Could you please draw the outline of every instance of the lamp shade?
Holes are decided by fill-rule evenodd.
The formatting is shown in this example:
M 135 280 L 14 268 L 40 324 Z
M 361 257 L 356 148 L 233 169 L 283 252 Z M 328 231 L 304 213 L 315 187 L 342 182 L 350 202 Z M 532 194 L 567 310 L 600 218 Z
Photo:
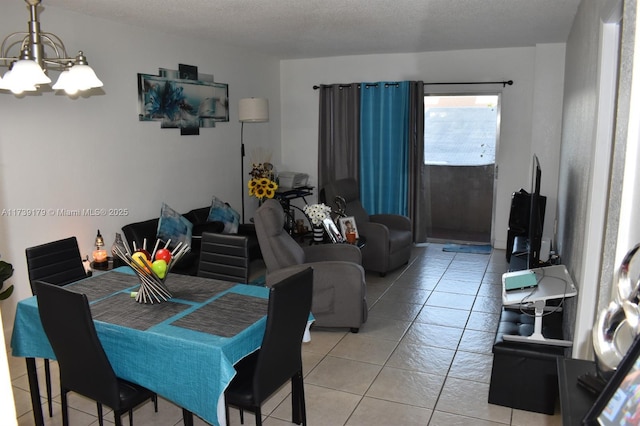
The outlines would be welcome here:
M 76 94 L 79 90 L 77 86 L 74 82 L 69 70 L 65 70 L 61 72 L 56 83 L 51 87 L 55 90 L 64 90 L 67 94 L 72 95 Z
M 244 98 L 239 100 L 239 122 L 269 122 L 269 115 L 268 100 L 265 98 Z
M 74 82 L 78 89 L 79 90 L 86 90 L 92 88 L 104 87 L 101 80 L 99 80 L 94 71 L 89 65 L 81 64 L 76 64 L 69 69 L 69 76 Z
M 15 83 L 9 83 L 12 84 L 17 84 L 21 86 L 32 86 L 51 83 L 51 79 L 47 76 L 39 65 L 34 60 L 22 59 L 14 63 L 11 69 L 12 71 L 11 76 Z

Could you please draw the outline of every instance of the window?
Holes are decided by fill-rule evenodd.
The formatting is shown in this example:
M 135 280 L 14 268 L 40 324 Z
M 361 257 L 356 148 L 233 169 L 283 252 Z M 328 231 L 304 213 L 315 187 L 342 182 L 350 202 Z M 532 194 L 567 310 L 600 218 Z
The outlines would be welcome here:
M 498 95 L 486 96 L 424 96 L 424 114 L 425 118 L 424 133 L 424 164 L 431 165 L 467 166 L 495 164 L 495 158 L 498 123 Z

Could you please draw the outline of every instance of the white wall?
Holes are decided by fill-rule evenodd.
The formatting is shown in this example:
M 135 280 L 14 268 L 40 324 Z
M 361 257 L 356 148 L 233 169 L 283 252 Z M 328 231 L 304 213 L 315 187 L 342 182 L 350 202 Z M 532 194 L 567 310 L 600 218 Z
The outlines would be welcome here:
M 557 198 L 557 186 L 564 59 L 564 44 L 553 44 L 536 47 L 357 56 L 281 61 L 282 161 L 286 169 L 306 172 L 311 175 L 311 184 L 317 185 L 318 93 L 311 86 L 319 84 L 405 80 L 421 80 L 426 83 L 447 82 L 466 82 L 514 80 L 514 85 L 503 89 L 502 85 L 482 86 L 427 86 L 425 90 L 431 91 L 454 90 L 461 92 L 489 90 L 502 91 L 501 126 L 501 138 L 498 158 L 499 177 L 496 187 L 496 209 L 494 223 L 495 247 L 505 248 L 511 194 L 521 188 L 530 189 L 530 166 L 532 152 L 540 154 L 543 171 L 542 194 L 549 196 L 545 224 L 545 237 L 551 239 L 555 220 L 555 205 Z
M 2 396 L 0 399 L 0 422 L 6 426 L 13 426 L 18 424 L 17 421 L 15 404 L 13 392 L 11 384 L 11 378 L 8 366 L 7 351 L 7 346 L 5 342 L 3 326 L 2 322 L 0 320 L 0 395 Z M 0 313 L 2 310 L 0 306 Z
M 238 99 L 245 97 L 267 97 L 270 102 L 270 123 L 245 125 L 245 141 L 248 153 L 255 145 L 272 149 L 275 163 L 280 159 L 279 62 L 275 59 L 202 41 L 184 39 L 58 10 L 45 4 L 41 16 L 42 30 L 53 32 L 62 38 L 72 56 L 81 48 L 104 83 L 104 94 L 86 98 L 72 99 L 52 93 L 18 98 L 8 93 L 0 93 L 0 209 L 38 209 L 127 208 L 128 216 L 72 217 L 20 217 L 0 214 L 0 256 L 14 265 L 15 273 L 11 281 L 16 287 L 14 295 L 3 303 L 2 317 L 8 334 L 12 328 L 16 302 L 31 294 L 27 276 L 24 249 L 30 246 L 74 235 L 78 238 L 82 255 L 90 253 L 97 228 L 101 231 L 109 248 L 116 233 L 125 224 L 158 216 L 162 201 L 182 212 L 208 205 L 214 194 L 240 210 L 240 125 L 237 114 Z M 214 75 L 215 81 L 229 84 L 230 121 L 212 128 L 200 129 L 200 136 L 180 136 L 179 129 L 161 129 L 159 122 L 138 122 L 137 73 L 157 74 L 159 67 L 176 69 L 180 63 L 198 66 L 200 72 Z M 29 12 L 22 1 L 3 2 L 0 24 L 1 32 L 26 31 Z M 255 200 L 247 200 L 248 217 L 256 206 Z M 247 173 L 249 159 L 244 159 Z

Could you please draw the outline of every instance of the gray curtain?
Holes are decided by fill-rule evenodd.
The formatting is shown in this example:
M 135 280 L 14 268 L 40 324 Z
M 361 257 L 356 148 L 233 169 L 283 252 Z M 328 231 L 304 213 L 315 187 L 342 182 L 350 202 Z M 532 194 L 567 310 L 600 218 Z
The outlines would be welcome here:
M 427 231 L 430 221 L 430 200 L 427 195 L 428 179 L 424 165 L 424 85 L 422 81 L 410 81 L 409 106 L 409 126 L 410 130 L 409 141 L 410 145 L 409 166 L 409 182 L 408 211 L 413 227 L 414 241 L 418 243 L 427 241 Z
M 320 189 L 330 181 L 350 177 L 359 181 L 360 97 L 360 83 L 321 85 L 319 100 L 319 124 L 318 185 Z M 410 125 L 410 137 L 408 212 L 413 224 L 414 242 L 427 242 L 427 230 L 430 223 L 430 212 L 429 197 L 427 197 L 428 179 L 423 163 L 424 153 L 424 82 L 413 80 L 410 84 L 410 103 L 409 107 Z M 324 201 L 324 195 L 320 191 L 320 200 Z
M 360 86 L 357 82 L 350 84 L 343 84 L 321 85 L 319 89 L 319 117 L 318 188 L 323 188 L 328 182 L 345 178 L 354 178 L 358 181 L 359 165 L 360 111 Z

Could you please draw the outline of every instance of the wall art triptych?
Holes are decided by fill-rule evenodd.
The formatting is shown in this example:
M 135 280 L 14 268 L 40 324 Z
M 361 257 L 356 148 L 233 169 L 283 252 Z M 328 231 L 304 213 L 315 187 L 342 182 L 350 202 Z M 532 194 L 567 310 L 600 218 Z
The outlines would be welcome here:
M 179 70 L 172 70 L 160 68 L 158 75 L 138 74 L 139 121 L 161 121 L 161 128 L 179 128 L 182 135 L 199 135 L 199 128 L 215 127 L 215 122 L 229 122 L 229 115 L 228 84 L 213 82 L 213 75 L 205 74 L 199 74 L 196 66 L 179 64 Z

